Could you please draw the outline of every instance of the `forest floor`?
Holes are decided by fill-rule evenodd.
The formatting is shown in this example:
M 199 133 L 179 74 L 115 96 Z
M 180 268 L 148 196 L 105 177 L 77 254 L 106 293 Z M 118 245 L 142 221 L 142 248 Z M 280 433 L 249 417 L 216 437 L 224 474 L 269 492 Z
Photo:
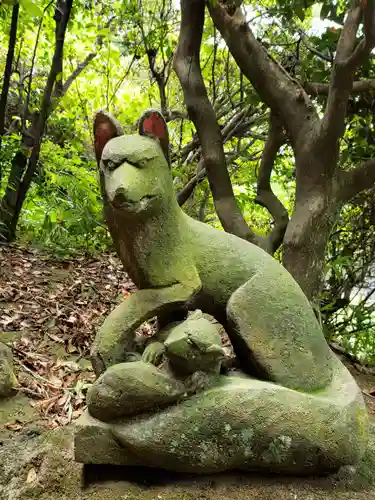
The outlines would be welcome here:
M 112 308 L 135 289 L 114 254 L 104 254 L 95 259 L 84 257 L 66 260 L 57 259 L 37 250 L 20 246 L 0 247 L 0 340 L 12 347 L 19 386 L 17 395 L 2 402 L 0 406 L 0 500 L 54 499 L 65 500 L 88 499 L 157 500 L 239 499 L 294 499 L 302 500 L 329 499 L 375 499 L 375 376 L 373 371 L 343 359 L 363 391 L 373 423 L 369 452 L 358 468 L 346 470 L 344 474 L 322 479 L 274 478 L 251 475 L 224 475 L 201 478 L 183 477 L 150 470 L 146 475 L 144 470 L 97 467 L 83 467 L 73 461 L 72 432 L 74 422 L 85 410 L 85 391 L 94 378 L 88 356 L 89 350 L 96 328 Z M 144 325 L 142 332 L 148 336 L 151 327 Z

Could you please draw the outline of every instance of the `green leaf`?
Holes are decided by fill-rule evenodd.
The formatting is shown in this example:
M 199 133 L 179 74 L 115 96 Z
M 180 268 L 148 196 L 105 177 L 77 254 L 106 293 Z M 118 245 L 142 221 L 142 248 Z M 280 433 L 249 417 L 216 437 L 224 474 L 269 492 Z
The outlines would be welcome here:
M 28 14 L 34 17 L 40 17 L 42 14 L 42 10 L 37 4 L 37 3 L 32 0 L 20 0 L 20 6 L 24 9 L 25 9 Z

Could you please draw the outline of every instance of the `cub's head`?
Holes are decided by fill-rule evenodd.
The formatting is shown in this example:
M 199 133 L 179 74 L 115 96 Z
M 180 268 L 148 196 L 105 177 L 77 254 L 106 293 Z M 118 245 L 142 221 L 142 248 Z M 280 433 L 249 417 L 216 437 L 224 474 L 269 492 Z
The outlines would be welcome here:
M 174 195 L 171 172 L 169 166 L 169 138 L 167 126 L 161 113 L 155 110 L 149 110 L 139 119 L 138 134 L 130 135 L 124 135 L 121 127 L 117 121 L 108 114 L 102 111 L 97 114 L 94 121 L 94 136 L 95 152 L 100 173 L 103 193 L 111 207 L 125 215 L 133 217 L 137 215 L 149 214 L 156 210 L 160 210 Z
M 172 329 L 164 343 L 166 355 L 170 362 L 173 369 L 178 373 L 185 375 L 189 375 L 197 371 L 210 372 L 220 372 L 221 361 L 224 359 L 224 351 L 221 345 L 221 339 L 217 326 L 203 316 L 200 311 L 197 311 Z

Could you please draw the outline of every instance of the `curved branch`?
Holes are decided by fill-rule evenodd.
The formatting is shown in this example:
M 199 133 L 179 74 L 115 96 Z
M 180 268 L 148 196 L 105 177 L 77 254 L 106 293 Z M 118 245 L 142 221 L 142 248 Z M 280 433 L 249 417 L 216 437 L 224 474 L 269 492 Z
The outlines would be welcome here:
M 345 120 L 347 112 L 347 103 L 352 89 L 355 73 L 364 56 L 368 55 L 375 44 L 375 33 L 374 12 L 375 0 L 367 0 L 349 11 L 338 43 L 325 112 L 321 124 L 321 136 L 329 142 L 336 141 L 343 135 L 345 128 Z M 362 13 L 364 20 L 363 22 L 365 35 L 358 45 L 356 39 L 359 26 L 361 21 Z
M 304 82 L 302 85 L 307 93 L 313 96 L 321 95 L 324 96 L 328 96 L 330 88 L 329 84 L 322 83 L 308 82 Z M 365 80 L 361 80 L 352 82 L 350 92 L 351 94 L 358 93 L 364 93 L 375 89 L 375 79 L 367 79 Z
M 66 80 L 64 84 L 62 85 L 60 89 L 56 88 L 53 94 L 53 98 L 59 97 L 63 97 L 67 92 L 74 81 L 84 70 L 90 63 L 98 54 L 99 50 L 90 53 L 81 63 L 78 63 L 76 68 Z
M 195 176 L 191 178 L 178 194 L 177 196 L 177 200 L 180 206 L 181 206 L 187 201 L 194 191 L 195 187 L 206 178 L 206 170 L 204 167 L 204 162 L 202 158 L 198 163 L 196 171 L 197 171 Z M 248 149 L 248 145 L 241 151 L 237 151 L 228 155 L 227 160 L 227 166 L 235 162 L 238 157 L 240 157 L 245 150 Z M 257 155 L 253 155 L 255 156 L 248 158 L 248 161 L 255 161 L 259 159 Z M 266 248 L 266 244 L 261 244 L 262 248 Z
M 306 127 L 310 131 L 314 124 L 319 123 L 318 115 L 312 105 L 308 96 L 298 82 L 289 75 L 282 66 L 270 57 L 261 43 L 256 39 L 245 18 L 240 8 L 234 8 L 231 3 L 220 0 L 213 2 L 206 0 L 211 17 L 215 25 L 220 31 L 231 53 L 242 72 L 251 82 L 262 100 L 279 116 L 290 135 L 292 141 L 295 145 L 299 137 L 306 137 L 307 132 Z
M 321 59 L 330 63 L 333 63 L 333 57 L 330 53 L 330 56 L 327 56 L 312 46 L 306 41 L 306 37 L 305 35 L 301 33 L 301 38 L 302 42 L 307 49 L 308 50 L 315 55 Z
M 197 174 L 188 181 L 187 183 L 178 194 L 177 199 L 179 206 L 184 205 L 194 191 L 196 186 L 205 179 L 206 175 L 206 171 L 204 167 L 204 161 L 202 160 L 198 163 L 197 170 Z
M 153 50 L 147 50 L 146 46 L 146 52 L 149 64 L 149 68 L 152 76 L 155 80 L 157 84 L 159 92 L 160 99 L 160 103 L 161 111 L 164 117 L 166 117 L 168 113 L 168 107 L 166 91 L 166 81 L 165 72 L 166 64 L 160 71 L 156 67 L 156 54 L 153 53 Z
M 209 100 L 200 67 L 200 49 L 202 38 L 204 22 L 205 6 L 204 0 L 181 0 L 181 24 L 178 44 L 174 61 L 174 68 L 179 79 L 183 90 L 188 113 L 195 125 L 201 146 L 204 163 L 213 197 L 216 211 L 225 231 L 235 234 L 244 239 L 258 243 L 258 238 L 251 230 L 244 219 L 236 201 L 226 164 L 221 133 L 215 112 Z
M 54 17 L 55 23 L 55 43 L 52 61 L 47 80 L 45 85 L 38 119 L 35 126 L 33 147 L 23 179 L 18 192 L 16 211 L 19 214 L 27 192 L 29 188 L 36 170 L 40 152 L 41 144 L 41 140 L 49 114 L 51 110 L 53 89 L 62 64 L 64 46 L 67 28 L 73 5 L 73 0 L 57 0 L 55 8 L 55 13 Z
M 358 66 L 364 56 L 369 55 L 375 44 L 375 0 L 361 0 L 361 7 L 363 10 L 363 25 L 364 37 L 355 49 L 347 62 L 348 65 Z
M 250 106 L 248 106 L 238 112 L 231 118 L 226 126 L 221 130 L 222 140 L 225 143 L 240 132 L 240 133 L 244 134 L 255 120 L 254 118 L 248 121 L 244 121 L 250 110 Z M 203 181 L 206 176 L 206 170 L 204 167 L 204 162 L 202 158 L 197 165 L 197 174 L 188 181 L 188 182 L 177 195 L 177 200 L 180 206 L 181 206 L 187 201 L 194 191 L 195 187 L 201 182 Z M 239 153 L 229 157 L 226 162 L 227 167 L 231 163 L 239 156 Z
M 165 118 L 165 120 L 167 123 L 175 120 L 187 120 L 189 119 L 186 113 L 182 111 L 175 109 L 171 109 L 173 110 L 168 110 L 167 115 Z
M 375 159 L 371 159 L 362 163 L 354 169 L 349 171 L 344 171 L 342 170 L 338 172 L 337 185 L 337 191 L 336 195 L 338 200 L 341 202 L 347 202 L 361 192 L 372 187 L 375 183 Z
M 289 221 L 288 213 L 286 209 L 271 189 L 270 178 L 276 157 L 280 148 L 285 141 L 285 136 L 280 122 L 276 116 L 271 113 L 270 120 L 269 134 L 265 144 L 261 161 L 258 178 L 257 193 L 255 202 L 268 210 L 274 219 L 274 226 L 270 234 L 267 238 L 267 245 L 270 253 L 273 254 L 279 247 L 282 243 Z

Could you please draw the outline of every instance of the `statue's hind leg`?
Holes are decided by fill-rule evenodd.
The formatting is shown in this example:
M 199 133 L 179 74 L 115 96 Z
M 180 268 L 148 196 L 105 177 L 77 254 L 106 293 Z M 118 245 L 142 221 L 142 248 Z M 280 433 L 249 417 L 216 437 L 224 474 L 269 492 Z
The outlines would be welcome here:
M 234 349 L 244 370 L 264 379 L 269 380 L 290 388 L 305 391 L 311 391 L 326 387 L 332 377 L 332 370 L 336 360 L 326 341 L 310 304 L 300 288 L 287 271 L 278 265 L 262 269 L 232 295 L 227 305 L 228 330 Z

